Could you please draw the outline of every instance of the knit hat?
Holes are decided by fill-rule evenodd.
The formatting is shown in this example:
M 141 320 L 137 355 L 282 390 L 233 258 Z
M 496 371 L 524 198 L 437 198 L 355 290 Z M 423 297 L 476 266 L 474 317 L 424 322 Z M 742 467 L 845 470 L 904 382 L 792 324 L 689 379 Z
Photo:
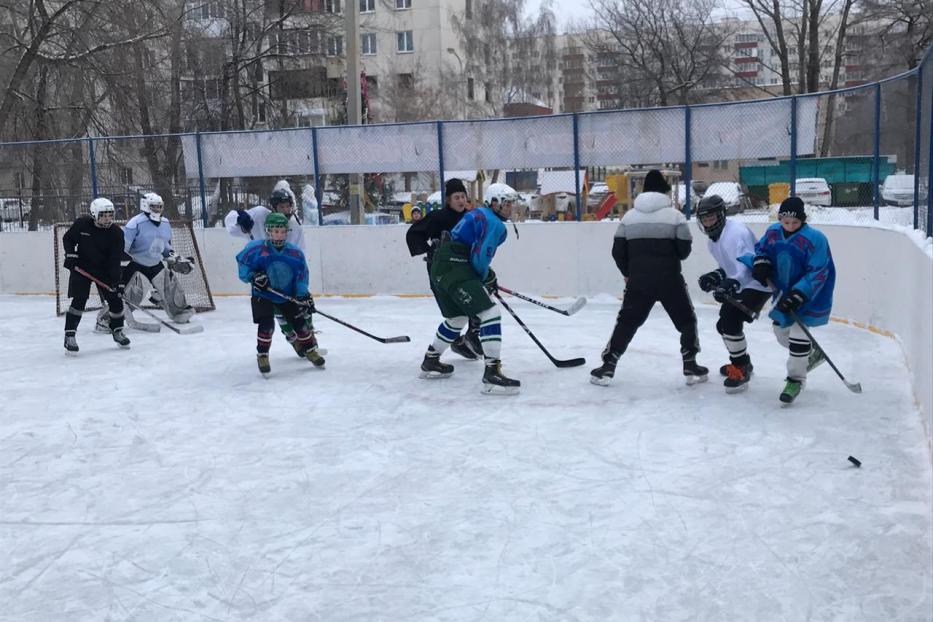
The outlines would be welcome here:
M 797 218 L 802 222 L 806 222 L 806 216 L 804 202 L 798 197 L 789 197 L 781 203 L 778 212 L 778 219 L 788 216 Z
M 646 175 L 643 186 L 643 192 L 658 192 L 664 194 L 670 192 L 671 188 L 659 170 L 655 169 L 651 169 Z
M 457 192 L 462 192 L 466 195 L 467 191 L 463 183 L 459 178 L 453 178 L 446 181 L 445 186 L 445 196 L 449 196 L 448 197 Z

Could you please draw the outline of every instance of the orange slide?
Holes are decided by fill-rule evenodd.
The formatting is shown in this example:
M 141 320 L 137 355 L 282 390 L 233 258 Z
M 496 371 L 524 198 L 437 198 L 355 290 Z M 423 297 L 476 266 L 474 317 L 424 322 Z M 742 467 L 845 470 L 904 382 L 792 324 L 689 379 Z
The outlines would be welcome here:
M 609 192 L 599 205 L 595 213 L 596 220 L 601 220 L 605 218 L 616 204 L 617 202 L 614 192 Z

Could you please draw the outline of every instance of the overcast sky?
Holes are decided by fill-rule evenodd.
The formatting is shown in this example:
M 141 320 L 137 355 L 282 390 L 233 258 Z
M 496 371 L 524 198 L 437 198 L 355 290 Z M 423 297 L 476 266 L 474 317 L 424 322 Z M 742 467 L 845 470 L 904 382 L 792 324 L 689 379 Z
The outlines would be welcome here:
M 553 9 L 557 18 L 558 31 L 563 32 L 571 20 L 578 23 L 583 20 L 589 20 L 592 16 L 588 0 L 552 0 Z M 721 0 L 720 4 L 724 7 L 718 12 L 743 15 L 746 11 L 740 9 L 741 4 L 740 0 Z M 544 0 L 526 0 L 526 17 L 536 17 Z

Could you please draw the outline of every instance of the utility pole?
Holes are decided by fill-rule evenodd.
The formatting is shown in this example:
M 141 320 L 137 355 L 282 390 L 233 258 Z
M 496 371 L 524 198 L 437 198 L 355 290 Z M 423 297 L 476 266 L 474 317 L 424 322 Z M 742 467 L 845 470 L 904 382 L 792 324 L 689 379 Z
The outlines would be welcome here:
M 359 52 L 360 39 L 358 14 L 359 10 L 359 0 L 346 0 L 345 9 L 346 30 L 345 39 L 347 75 L 346 79 L 347 87 L 347 125 L 361 125 L 361 94 Z M 361 195 L 361 175 L 353 172 L 349 177 L 350 224 L 361 224 L 363 221 Z

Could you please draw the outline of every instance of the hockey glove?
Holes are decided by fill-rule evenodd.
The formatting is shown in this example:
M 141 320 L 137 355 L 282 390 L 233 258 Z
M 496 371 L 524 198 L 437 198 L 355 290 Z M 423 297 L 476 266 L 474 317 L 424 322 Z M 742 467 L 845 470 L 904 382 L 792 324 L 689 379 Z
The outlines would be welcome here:
M 806 298 L 803 293 L 798 290 L 794 289 L 781 297 L 777 303 L 778 310 L 786 314 L 797 311 L 806 301 Z
M 65 253 L 65 259 L 63 265 L 64 269 L 72 270 L 76 267 L 79 257 L 77 253 Z
M 251 280 L 252 286 L 261 291 L 265 291 L 269 285 L 269 280 L 267 274 L 263 272 L 257 272 L 252 275 Z
M 773 272 L 773 266 L 769 257 L 764 255 L 759 255 L 754 258 L 752 270 L 752 276 L 763 285 L 767 286 L 769 280 L 772 276 Z
M 183 275 L 189 274 L 193 269 L 192 264 L 193 258 L 171 255 L 166 259 L 166 264 L 169 269 Z
M 237 210 L 237 224 L 243 232 L 247 234 L 251 232 L 254 222 L 252 218 L 249 213 L 244 210 Z
M 495 271 L 490 267 L 488 271 L 487 275 L 484 281 L 484 285 L 490 295 L 495 295 L 498 291 L 497 277 Z
M 722 268 L 704 274 L 699 277 L 698 282 L 700 289 L 705 292 L 709 292 L 720 286 L 720 285 L 726 277 L 726 272 Z
M 736 298 L 742 285 L 738 280 L 730 278 L 726 278 L 713 292 L 714 299 L 719 303 L 723 303 L 727 302 L 726 297 Z
M 305 313 L 312 313 L 316 312 L 314 300 L 310 293 L 299 296 L 297 296 L 296 299 L 299 305 L 303 307 Z

